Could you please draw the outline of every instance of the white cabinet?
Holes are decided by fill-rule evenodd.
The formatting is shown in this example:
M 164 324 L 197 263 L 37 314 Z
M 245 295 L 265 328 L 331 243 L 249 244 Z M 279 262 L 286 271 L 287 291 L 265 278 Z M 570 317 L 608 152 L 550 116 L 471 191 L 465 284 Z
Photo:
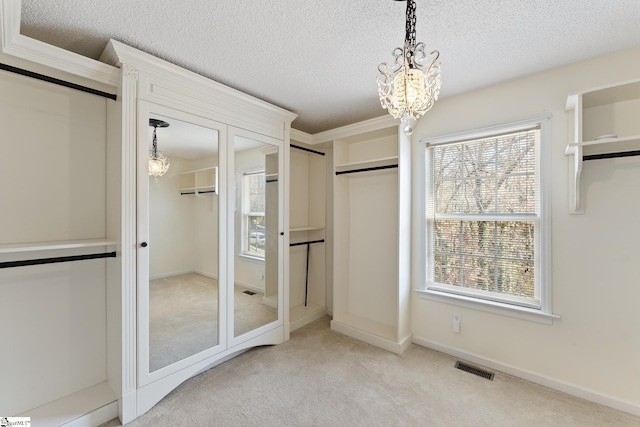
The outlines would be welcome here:
M 409 200 L 410 194 L 410 141 L 396 125 L 367 132 L 358 127 L 358 133 L 333 141 L 334 166 L 333 191 L 333 295 L 334 299 L 332 329 L 393 352 L 400 353 L 411 343 L 410 318 L 409 250 L 410 246 L 409 226 L 410 222 Z
M 640 80 L 637 81 L 625 82 L 582 92 L 568 96 L 566 109 L 572 113 L 574 123 L 573 130 L 574 136 L 573 141 L 566 146 L 565 154 L 572 157 L 570 177 L 569 207 L 570 213 L 583 213 L 584 209 L 580 186 L 583 161 L 627 156 L 640 154 L 640 88 Z
M 290 151 L 290 169 L 291 173 L 290 188 L 290 246 L 289 251 L 290 261 L 289 274 L 290 296 L 290 330 L 294 330 L 327 314 L 325 221 L 326 209 L 326 154 L 316 148 L 306 147 L 298 141 L 293 141 Z

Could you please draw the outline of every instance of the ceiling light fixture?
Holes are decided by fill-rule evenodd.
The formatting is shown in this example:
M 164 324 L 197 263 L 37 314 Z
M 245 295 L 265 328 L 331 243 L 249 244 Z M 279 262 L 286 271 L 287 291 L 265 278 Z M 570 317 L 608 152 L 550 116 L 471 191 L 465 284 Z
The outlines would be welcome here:
M 406 19 L 406 31 L 404 48 L 395 48 L 392 53 L 395 60 L 393 64 L 381 63 L 378 68 L 380 73 L 377 78 L 379 95 L 382 106 L 396 119 L 400 118 L 407 136 L 413 133 L 416 121 L 430 109 L 438 98 L 441 85 L 439 53 L 436 49 L 427 55 L 424 43 L 416 43 L 416 33 L 415 29 L 416 19 L 415 12 L 416 8 L 414 0 L 407 0 Z
M 157 136 L 156 132 L 158 127 L 164 128 L 169 127 L 169 123 L 156 119 L 149 119 L 149 125 L 154 127 L 153 133 L 152 148 L 150 151 L 149 166 L 149 175 L 155 177 L 154 181 L 157 182 L 157 178 L 164 175 L 167 171 L 170 165 L 169 161 L 157 148 Z

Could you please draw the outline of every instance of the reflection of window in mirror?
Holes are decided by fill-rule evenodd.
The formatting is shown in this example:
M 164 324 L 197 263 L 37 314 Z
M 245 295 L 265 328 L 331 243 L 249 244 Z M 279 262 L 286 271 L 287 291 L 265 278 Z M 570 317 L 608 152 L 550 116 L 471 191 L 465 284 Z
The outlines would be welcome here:
M 264 259 L 265 245 L 265 175 L 264 171 L 243 172 L 242 181 L 242 251 L 243 255 L 260 258 Z

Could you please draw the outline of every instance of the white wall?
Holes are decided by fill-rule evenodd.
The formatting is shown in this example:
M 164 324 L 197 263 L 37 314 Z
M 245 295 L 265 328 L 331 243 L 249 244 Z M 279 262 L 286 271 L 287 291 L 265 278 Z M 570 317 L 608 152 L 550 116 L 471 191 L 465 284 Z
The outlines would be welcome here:
M 171 163 L 170 168 L 164 176 L 158 178 L 158 182 L 154 182 L 154 178 L 149 176 L 149 275 L 151 279 L 195 271 L 195 252 L 194 207 L 193 196 L 180 194 L 177 185 L 177 173 L 190 169 L 190 161 L 175 159 L 170 159 Z
M 572 140 L 571 115 L 565 111 L 566 95 L 617 82 L 640 78 L 640 47 L 526 77 L 438 101 L 435 106 L 419 123 L 413 138 L 416 162 L 424 158 L 424 147 L 417 142 L 420 138 L 483 127 L 551 113 L 551 199 L 552 241 L 551 250 L 552 308 L 561 318 L 548 325 L 422 299 L 417 293 L 413 295 L 412 317 L 413 331 L 417 342 L 470 356 L 503 369 L 636 413 L 640 412 L 640 281 L 637 267 L 640 235 L 640 157 L 585 162 L 583 172 L 583 196 L 586 201 L 584 215 L 568 215 L 568 159 L 564 154 L 565 145 Z M 420 248 L 421 234 L 415 233 L 413 267 L 414 287 L 422 287 L 420 272 L 425 268 Z M 453 312 L 461 314 L 461 333 L 452 333 L 452 316 Z M 414 209 L 414 228 L 422 220 Z M 414 203 L 420 196 L 414 191 Z

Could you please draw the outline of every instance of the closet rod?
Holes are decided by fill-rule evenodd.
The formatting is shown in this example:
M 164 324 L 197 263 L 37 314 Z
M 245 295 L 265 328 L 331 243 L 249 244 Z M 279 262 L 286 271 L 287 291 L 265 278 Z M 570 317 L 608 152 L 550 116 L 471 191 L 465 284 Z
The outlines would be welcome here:
M 205 191 L 198 191 L 197 194 L 215 193 L 216 193 L 216 190 L 209 190 Z M 195 192 L 182 192 L 179 194 L 184 195 L 193 195 L 197 193 Z
M 308 245 L 318 243 L 324 243 L 325 241 L 324 239 L 320 239 L 320 240 L 309 241 L 303 242 L 292 243 L 288 246 L 292 247 L 295 246 Z
M 625 157 L 636 156 L 640 155 L 640 150 L 634 150 L 636 151 L 617 152 L 601 154 L 585 155 L 583 157 L 583 161 L 594 160 L 614 158 Z
M 290 147 L 316 154 L 323 156 L 325 156 L 325 153 L 318 151 L 314 150 L 304 147 L 292 144 L 290 144 Z
M 307 245 L 306 252 L 306 268 L 305 289 L 305 293 L 304 304 L 306 308 L 308 301 L 308 288 L 309 266 L 309 261 L 310 245 L 317 243 L 324 243 L 324 238 L 319 240 L 310 241 L 304 242 L 299 242 L 290 244 L 290 247 L 294 246 Z
M 399 167 L 396 163 L 395 165 L 389 165 L 381 166 L 366 168 L 356 169 L 344 171 L 336 171 L 335 174 L 338 175 L 346 174 L 363 172 L 379 170 L 395 168 Z
M 88 93 L 114 100 L 114 102 L 117 98 L 117 95 L 108 93 L 84 86 L 73 83 L 48 76 L 11 66 L 6 64 L 0 63 L 0 69 L 17 74 L 43 81 L 66 87 Z
M 8 268 L 26 266 L 48 264 L 66 262 L 84 260 L 106 258 L 116 258 L 116 251 L 111 252 L 81 255 L 47 258 L 23 260 L 6 262 L 0 262 L 0 268 Z

